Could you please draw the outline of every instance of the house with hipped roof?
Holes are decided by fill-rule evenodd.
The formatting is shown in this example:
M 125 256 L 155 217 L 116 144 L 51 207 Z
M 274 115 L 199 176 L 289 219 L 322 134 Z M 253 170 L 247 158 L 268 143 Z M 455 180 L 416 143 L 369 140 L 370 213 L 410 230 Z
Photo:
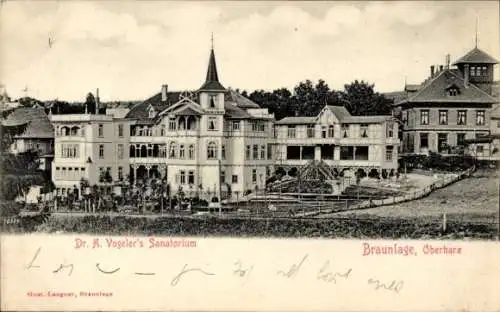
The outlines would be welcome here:
M 476 47 L 450 66 L 449 55 L 445 65 L 430 67 L 430 76 L 422 83 L 418 85 L 406 85 L 403 93 L 398 94 L 395 109 L 399 111 L 404 122 L 402 141 L 403 141 L 402 152 L 406 154 L 426 154 L 430 152 L 438 152 L 444 154 L 450 154 L 459 153 L 464 150 L 478 157 L 485 157 L 491 154 L 488 146 L 476 145 L 467 147 L 472 140 L 483 138 L 490 134 L 490 126 L 492 107 L 499 101 L 494 96 L 495 84 L 493 78 L 494 66 L 498 61 Z

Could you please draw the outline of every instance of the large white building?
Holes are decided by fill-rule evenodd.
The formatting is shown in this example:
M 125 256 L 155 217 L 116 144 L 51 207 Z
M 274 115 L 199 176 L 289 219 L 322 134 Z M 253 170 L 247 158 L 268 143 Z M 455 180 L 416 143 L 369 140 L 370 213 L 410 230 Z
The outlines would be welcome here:
M 356 172 L 360 172 L 364 175 L 377 174 L 385 177 L 391 174 L 395 174 L 398 168 L 398 122 L 391 116 L 352 116 L 344 107 L 327 105 L 316 117 L 287 117 L 276 122 L 275 128 L 277 138 L 276 159 L 276 167 L 282 167 L 285 171 L 305 165 L 313 160 L 322 161 L 340 173 L 347 170 L 352 175 Z
M 346 169 L 361 170 L 367 174 L 374 170 L 379 173 L 396 173 L 398 156 L 398 125 L 391 116 L 351 116 L 344 107 L 326 106 L 317 117 L 288 117 L 276 122 L 273 115 L 236 91 L 223 87 L 218 78 L 215 56 L 212 48 L 210 55 L 205 83 L 195 92 L 170 92 L 167 85 L 162 86 L 158 93 L 128 109 L 110 110 L 106 115 L 98 114 L 99 102 L 98 95 L 96 108 L 88 108 L 86 114 L 54 115 L 50 117 L 55 129 L 55 157 L 52 168 L 54 182 L 59 192 L 64 194 L 79 188 L 82 179 L 111 191 L 111 184 L 122 181 L 137 184 L 149 179 L 157 179 L 167 183 L 174 194 L 181 190 L 188 196 L 237 198 L 265 187 L 265 183 L 276 167 L 291 168 L 307 165 L 314 160 L 322 160 L 340 172 Z
M 118 116 L 93 114 L 55 115 L 51 119 L 55 129 L 55 159 L 53 165 L 53 181 L 62 194 L 79 187 L 82 177 L 91 185 L 109 185 L 110 181 L 130 180 L 134 183 L 150 178 L 165 179 L 174 193 L 182 188 L 183 192 L 189 196 L 226 196 L 237 197 L 247 192 L 263 188 L 274 163 L 272 146 L 274 142 L 272 131 L 274 116 L 237 92 L 223 87 L 219 81 L 214 52 L 212 48 L 205 83 L 195 92 L 169 92 L 167 85 L 163 85 L 159 93 L 131 108 L 126 115 L 122 113 Z

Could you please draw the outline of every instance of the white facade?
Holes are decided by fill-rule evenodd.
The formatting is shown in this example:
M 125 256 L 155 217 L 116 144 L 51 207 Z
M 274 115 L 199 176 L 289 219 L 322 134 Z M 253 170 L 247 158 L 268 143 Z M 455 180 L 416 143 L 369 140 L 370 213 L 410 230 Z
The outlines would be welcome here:
M 286 168 L 302 166 L 314 160 L 324 162 L 341 170 L 348 169 L 379 170 L 396 170 L 398 166 L 398 123 L 390 116 L 351 116 L 344 107 L 326 106 L 317 117 L 287 117 L 277 122 L 275 126 L 277 141 L 277 147 L 276 166 Z

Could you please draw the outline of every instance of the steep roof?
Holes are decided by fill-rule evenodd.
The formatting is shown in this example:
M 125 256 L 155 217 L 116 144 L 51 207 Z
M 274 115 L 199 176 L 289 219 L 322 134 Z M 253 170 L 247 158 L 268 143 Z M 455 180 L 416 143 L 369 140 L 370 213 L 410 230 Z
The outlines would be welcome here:
M 260 108 L 260 106 L 244 96 L 237 92 L 229 88 L 227 93 L 226 91 L 225 97 L 225 101 L 236 105 L 241 108 L 247 109 L 248 108 Z
M 483 51 L 476 47 L 470 51 L 465 55 L 458 60 L 452 65 L 455 65 L 469 63 L 491 64 L 496 64 L 499 62 Z
M 350 117 L 351 115 L 347 109 L 343 106 L 339 106 L 327 105 L 326 107 L 340 120 L 341 120 L 347 117 Z
M 219 82 L 217 70 L 215 56 L 213 48 L 211 50 L 208 67 L 207 71 L 206 80 L 199 90 L 200 91 L 225 91 L 225 89 Z
M 17 138 L 54 138 L 54 130 L 49 118 L 46 114 L 43 108 L 38 108 L 18 107 L 10 114 L 7 117 L 2 123 L 5 126 L 15 126 L 24 124 L 28 124 L 22 134 L 14 136 Z
M 456 69 L 445 69 L 429 80 L 426 80 L 422 85 L 419 91 L 409 96 L 408 99 L 404 99 L 395 105 L 400 105 L 406 103 L 489 103 L 496 103 L 495 99 L 471 83 L 469 83 L 467 88 L 465 85 L 464 80 Z M 454 85 L 458 90 L 458 94 L 455 96 L 450 96 L 447 90 Z
M 153 107 L 157 113 L 162 111 L 171 105 L 174 104 L 180 100 L 180 96 L 182 92 L 167 92 L 167 97 L 166 101 L 162 101 L 162 96 L 161 91 L 146 100 L 133 106 L 124 118 L 142 120 L 149 119 L 149 107 Z
M 167 101 L 162 101 L 161 91 L 141 103 L 134 105 L 124 118 L 131 119 L 135 119 L 139 121 L 144 121 L 153 120 L 149 116 L 149 108 L 153 107 L 157 114 L 180 101 L 188 93 L 192 95 L 190 99 L 196 102 L 198 101 L 196 94 L 193 92 L 167 92 Z M 249 99 L 240 94 L 234 90 L 229 89 L 224 91 L 224 104 L 226 112 L 225 116 L 229 118 L 236 118 L 240 119 L 245 118 L 255 118 L 245 111 L 248 109 L 257 109 L 261 107 Z

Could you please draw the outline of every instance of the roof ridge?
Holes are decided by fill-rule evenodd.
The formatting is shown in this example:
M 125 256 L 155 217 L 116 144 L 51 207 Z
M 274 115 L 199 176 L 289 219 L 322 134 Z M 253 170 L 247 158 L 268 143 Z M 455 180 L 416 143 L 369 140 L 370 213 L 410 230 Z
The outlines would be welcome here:
M 474 84 L 469 82 L 468 87 L 472 87 L 471 86 L 488 97 L 495 102 L 497 100 L 494 98 L 486 92 L 481 89 Z M 463 81 L 466 81 L 462 77 L 458 75 L 453 72 L 450 71 L 451 74 Z

